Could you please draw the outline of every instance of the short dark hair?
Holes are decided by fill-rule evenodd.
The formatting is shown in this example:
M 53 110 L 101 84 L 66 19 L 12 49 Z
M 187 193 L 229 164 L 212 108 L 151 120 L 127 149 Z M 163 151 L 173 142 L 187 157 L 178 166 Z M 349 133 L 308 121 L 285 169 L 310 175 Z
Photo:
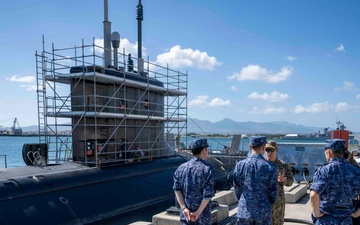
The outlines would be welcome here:
M 335 150 L 329 149 L 332 153 L 335 158 L 348 158 L 348 154 L 344 154 L 348 152 L 345 150 L 346 151 L 342 150 Z
M 199 155 L 204 148 L 207 148 L 205 147 L 201 147 L 197 148 L 192 148 L 191 150 L 193 155 Z
M 252 149 L 256 151 L 256 150 L 260 150 L 262 146 L 266 145 L 267 144 L 263 144 L 256 146 L 252 146 L 250 145 Z

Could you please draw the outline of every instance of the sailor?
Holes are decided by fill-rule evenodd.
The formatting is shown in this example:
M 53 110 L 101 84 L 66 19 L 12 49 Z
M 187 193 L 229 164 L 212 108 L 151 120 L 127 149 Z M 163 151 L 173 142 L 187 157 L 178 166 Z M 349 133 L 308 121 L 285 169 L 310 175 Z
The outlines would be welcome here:
M 173 190 L 175 191 L 175 195 L 180 207 L 180 220 L 183 225 L 191 224 L 198 225 L 208 225 L 212 224 L 211 207 L 210 201 L 214 194 L 214 176 L 213 167 L 205 162 L 205 161 L 208 156 L 208 144 L 207 139 L 198 139 L 191 144 L 191 150 L 194 157 L 189 161 L 179 166 L 174 175 L 174 181 Z
M 136 147 L 135 145 L 136 150 L 135 153 L 135 157 L 138 158 L 144 157 L 145 155 L 143 151 L 138 144 Z
M 275 164 L 277 170 L 278 176 L 278 199 L 276 203 L 272 205 L 272 225 L 280 225 L 284 224 L 285 208 L 285 199 L 284 186 L 291 186 L 294 180 L 292 172 L 290 166 L 284 161 L 277 158 L 277 154 L 279 150 L 276 142 L 272 140 L 267 142 L 265 149 L 266 153 L 266 160 L 271 162 Z
M 249 147 L 253 154 L 246 159 L 245 159 L 238 162 L 235 167 L 234 174 L 234 187 L 235 195 L 238 200 L 238 204 L 237 217 L 238 217 L 237 224 L 246 225 L 254 224 L 269 225 L 271 224 L 271 206 L 277 201 L 278 193 L 278 180 L 276 168 L 274 164 L 265 160 L 263 156 L 265 151 L 266 137 L 264 136 L 252 136 L 248 138 L 250 143 Z
M 312 220 L 315 225 L 330 224 L 341 224 L 345 225 L 352 224 L 352 220 L 351 216 L 354 211 L 353 201 L 360 193 L 360 169 L 350 163 L 344 156 L 346 149 L 346 140 L 342 139 L 332 139 L 326 141 L 325 148 L 325 157 L 328 163 L 318 169 L 314 175 L 313 179 L 313 183 L 310 189 L 310 199 L 312 207 Z M 356 213 L 354 216 L 359 216 Z

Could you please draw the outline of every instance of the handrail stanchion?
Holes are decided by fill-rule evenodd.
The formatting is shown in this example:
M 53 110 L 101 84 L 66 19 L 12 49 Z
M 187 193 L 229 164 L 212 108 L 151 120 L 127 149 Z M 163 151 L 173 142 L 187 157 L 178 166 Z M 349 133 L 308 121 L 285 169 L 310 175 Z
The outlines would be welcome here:
M 4 164 L 6 169 L 7 167 L 7 159 L 5 153 L 4 155 L 0 155 L 1 156 L 5 157 L 4 158 Z

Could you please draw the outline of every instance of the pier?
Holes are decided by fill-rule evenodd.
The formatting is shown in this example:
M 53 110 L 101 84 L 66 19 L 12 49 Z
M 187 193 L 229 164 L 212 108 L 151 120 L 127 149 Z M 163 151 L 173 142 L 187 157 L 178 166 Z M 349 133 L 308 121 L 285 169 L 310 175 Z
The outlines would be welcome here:
M 286 202 L 285 219 L 285 225 L 306 224 L 312 224 L 311 219 L 311 205 L 309 199 L 309 192 L 306 184 L 300 183 L 301 184 L 296 183 L 289 187 L 285 187 L 285 198 Z M 213 224 L 223 225 L 227 225 L 236 224 L 236 220 L 237 206 L 238 202 L 235 196 L 233 189 L 232 190 L 217 192 L 212 199 L 212 214 Z M 131 225 L 181 225 L 179 220 L 179 216 L 165 211 L 152 216 L 152 221 L 140 221 L 132 223 Z

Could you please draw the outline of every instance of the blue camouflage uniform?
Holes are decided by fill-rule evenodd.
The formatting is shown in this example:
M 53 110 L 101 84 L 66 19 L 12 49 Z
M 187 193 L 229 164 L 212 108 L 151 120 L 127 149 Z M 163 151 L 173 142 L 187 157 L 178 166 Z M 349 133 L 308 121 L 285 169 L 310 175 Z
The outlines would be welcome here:
M 238 200 L 238 211 L 237 209 L 238 224 L 260 224 L 264 225 L 271 224 L 271 206 L 277 201 L 278 193 L 278 184 L 276 167 L 273 163 L 266 161 L 262 155 L 256 154 L 252 154 L 249 158 L 239 161 L 235 167 L 234 174 L 234 188 L 236 197 Z M 255 147 L 266 143 L 266 137 L 262 136 L 252 136 L 250 139 L 251 146 Z
M 199 207 L 203 199 L 211 199 L 214 195 L 214 176 L 213 167 L 200 158 L 194 157 L 189 161 L 180 165 L 174 174 L 174 180 L 173 191 L 181 191 L 184 197 L 184 201 L 187 208 L 192 212 L 196 211 Z M 212 224 L 211 210 L 211 206 L 210 201 L 196 222 L 190 224 L 203 225 L 208 225 Z M 180 210 L 180 219 L 183 224 L 186 224 L 186 220 L 182 210 Z M 195 145 L 199 143 L 199 141 L 194 143 Z
M 359 195 L 360 191 L 360 169 L 352 164 L 345 158 L 333 158 L 330 162 L 320 167 L 314 175 L 312 185 L 310 189 L 320 195 L 320 212 L 324 213 L 324 216 L 317 218 L 312 217 L 314 224 L 320 225 L 324 224 L 328 225 L 337 224 L 347 225 L 352 224 L 351 219 L 351 215 L 354 210 L 353 204 L 353 199 Z M 345 150 L 345 140 L 339 139 L 335 139 L 326 141 L 325 149 L 340 150 Z

